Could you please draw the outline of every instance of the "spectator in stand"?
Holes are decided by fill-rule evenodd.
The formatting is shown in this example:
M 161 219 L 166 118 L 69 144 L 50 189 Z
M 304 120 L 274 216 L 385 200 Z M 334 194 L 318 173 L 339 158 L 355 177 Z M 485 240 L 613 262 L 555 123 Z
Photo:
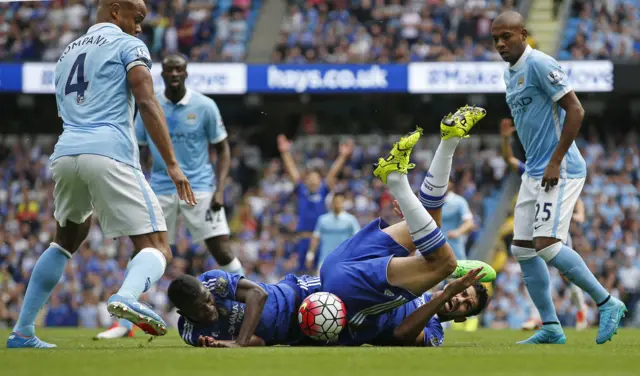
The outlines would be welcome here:
M 310 245 L 310 241 L 318 219 L 321 215 L 327 212 L 326 201 L 327 196 L 334 187 L 338 176 L 353 151 L 353 141 L 350 140 L 340 145 L 340 154 L 333 164 L 327 175 L 323 178 L 316 170 L 307 170 L 303 179 L 296 166 L 296 162 L 291 152 L 291 142 L 282 133 L 277 140 L 285 170 L 296 186 L 295 190 L 297 201 L 297 211 L 298 219 L 297 230 L 298 242 L 297 246 L 298 262 L 298 271 L 303 272 L 306 266 L 306 254 Z

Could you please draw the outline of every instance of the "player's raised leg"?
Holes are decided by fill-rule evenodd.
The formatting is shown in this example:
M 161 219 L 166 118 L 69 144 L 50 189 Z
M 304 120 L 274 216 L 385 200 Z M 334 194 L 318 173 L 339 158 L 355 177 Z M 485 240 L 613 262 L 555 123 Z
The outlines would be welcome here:
M 76 157 L 71 156 L 58 159 L 52 165 L 53 178 L 55 182 L 54 194 L 55 208 L 54 216 L 57 222 L 57 226 L 54 241 L 47 250 L 43 253 L 34 266 L 21 309 L 18 320 L 6 344 L 7 348 L 53 348 L 57 345 L 47 343 L 39 339 L 35 334 L 35 320 L 37 315 L 48 300 L 53 290 L 59 281 L 64 271 L 67 262 L 85 239 L 90 228 L 92 211 L 90 195 L 86 184 L 75 175 Z
M 420 190 L 419 197 L 422 204 L 433 218 L 438 226 L 442 228 L 442 209 L 448 189 L 453 158 L 456 149 L 461 139 L 466 138 L 473 127 L 486 116 L 486 111 L 482 108 L 474 106 L 463 106 L 454 113 L 444 117 L 440 125 L 441 135 L 441 140 Z M 457 267 L 452 277 L 459 277 L 466 274 L 470 270 L 482 266 L 473 260 L 463 260 L 458 258 Z
M 541 208 L 540 215 L 536 216 L 533 237 L 535 249 L 540 257 L 555 267 L 570 281 L 589 294 L 599 307 L 600 313 L 600 325 L 596 343 L 601 344 L 611 340 L 627 310 L 623 302 L 611 296 L 607 290 L 602 286 L 576 251 L 563 243 L 567 242 L 569 227 L 574 208 L 585 181 L 585 178 L 561 178 L 558 187 L 540 191 L 536 205 Z
M 446 242 L 440 230 L 433 219 L 417 197 L 413 193 L 407 179 L 406 174 L 409 169 L 414 167 L 409 161 L 411 150 L 422 134 L 422 129 L 418 130 L 402 138 L 394 147 L 387 158 L 381 158 L 378 162 L 374 174 L 389 186 L 390 191 L 394 195 L 403 214 L 412 240 L 412 244 L 423 257 L 393 257 L 387 267 L 387 279 L 391 285 L 405 289 L 415 294 L 419 294 L 431 288 L 453 273 L 456 268 L 456 261 L 452 251 Z M 401 226 L 396 225 L 384 230 L 398 241 L 394 236 L 396 231 L 402 231 Z

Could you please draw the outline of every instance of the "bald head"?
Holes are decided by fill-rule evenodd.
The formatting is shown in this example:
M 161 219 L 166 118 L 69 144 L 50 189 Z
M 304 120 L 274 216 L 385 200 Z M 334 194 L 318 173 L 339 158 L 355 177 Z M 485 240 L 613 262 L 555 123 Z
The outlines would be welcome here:
M 523 16 L 517 12 L 513 11 L 508 11 L 502 13 L 495 18 L 491 27 L 491 33 L 496 49 L 503 59 L 513 65 L 517 62 L 524 52 L 527 46 L 527 39 L 528 33 L 525 27 L 525 21 Z
M 519 13 L 515 11 L 507 11 L 502 13 L 495 18 L 493 22 L 493 26 L 505 26 L 510 28 L 525 29 L 525 20 L 523 16 Z
M 100 0 L 98 4 L 96 23 L 108 22 L 116 25 L 121 28 L 123 32 L 135 36 L 141 31 L 141 24 L 146 16 L 146 6 L 143 0 Z

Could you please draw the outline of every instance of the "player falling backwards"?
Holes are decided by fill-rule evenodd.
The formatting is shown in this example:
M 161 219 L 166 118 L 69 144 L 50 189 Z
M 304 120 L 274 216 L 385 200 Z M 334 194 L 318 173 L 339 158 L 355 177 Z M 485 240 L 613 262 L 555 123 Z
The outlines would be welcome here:
M 154 94 L 150 69 L 151 63 L 147 46 L 132 35 L 137 34 L 146 15 L 146 6 L 142 0 L 101 0 L 98 6 L 97 21 L 87 33 L 67 46 L 56 65 L 55 81 L 57 105 L 64 129 L 51 156 L 54 187 L 55 216 L 57 223 L 55 240 L 37 261 L 32 273 L 18 321 L 7 342 L 8 348 L 50 348 L 56 346 L 40 340 L 35 334 L 34 322 L 38 312 L 46 302 L 61 277 L 67 262 L 85 239 L 91 224 L 91 216 L 94 208 L 106 237 L 130 236 L 135 249 L 135 255 L 129 264 L 128 272 L 119 291 L 108 300 L 108 311 L 115 316 L 128 319 L 151 335 L 165 335 L 167 325 L 157 314 L 137 301 L 140 295 L 161 277 L 171 256 L 163 214 L 157 199 L 142 175 L 133 125 L 134 99 L 150 135 L 160 152 L 180 198 L 193 206 L 196 201 L 190 185 L 175 157 L 162 110 Z
M 164 111 L 172 143 L 179 163 L 192 185 L 198 205 L 191 206 L 181 203 L 158 148 L 150 141 L 140 116 L 136 120 L 136 137 L 139 145 L 150 147 L 153 163 L 150 184 L 157 197 L 167 221 L 169 244 L 175 245 L 177 218 L 181 213 L 194 243 L 204 242 L 221 269 L 232 273 L 243 274 L 241 262 L 233 255 L 228 243 L 230 232 L 225 213 L 223 197 L 230 166 L 230 153 L 226 130 L 219 110 L 214 100 L 185 87 L 187 75 L 187 61 L 183 56 L 176 54 L 165 56 L 162 62 L 162 77 L 165 84 L 164 90 L 155 93 Z M 97 335 L 98 339 L 118 338 L 127 336 L 131 329 L 129 322 L 120 320 L 119 325 Z M 217 156 L 215 173 L 209 158 L 209 145 L 214 147 Z
M 436 225 L 440 222 L 441 210 L 446 193 L 453 156 L 458 143 L 485 114 L 484 110 L 474 107 L 463 107 L 454 114 L 446 117 L 441 124 L 442 140 L 421 190 L 420 200 L 412 193 L 405 175 L 410 167 L 409 158 L 411 150 L 420 137 L 420 130 L 402 138 L 396 145 L 386 160 L 381 159 L 375 173 L 386 181 L 395 179 L 396 185 L 389 184 L 407 221 L 388 227 L 381 219 L 376 220 L 338 247 L 327 259 L 321 270 L 323 283 L 322 290 L 331 292 L 342 298 L 349 312 L 350 328 L 341 332 L 340 341 L 345 344 L 372 342 L 378 338 L 382 341 L 415 344 L 427 342 L 441 343 L 441 336 L 423 332 L 436 311 L 454 318 L 478 313 L 487 303 L 486 290 L 477 285 L 472 287 L 473 291 L 466 291 L 491 268 L 481 262 L 461 261 L 457 264 L 451 249 L 444 240 Z M 188 326 L 186 343 L 224 348 L 228 343 L 218 343 L 219 331 L 207 329 L 215 323 L 216 313 L 200 314 L 214 311 L 217 304 L 209 291 L 200 287 L 200 283 L 192 277 L 184 276 L 190 287 L 170 289 L 170 299 L 192 325 Z M 454 295 L 441 294 L 433 297 L 429 304 L 419 304 L 424 292 L 452 274 L 456 277 L 472 274 L 464 281 L 469 284 L 457 291 L 452 287 L 447 292 Z M 241 339 L 246 344 L 251 343 L 248 331 Z M 380 315 L 396 308 L 399 310 L 386 317 Z M 423 257 L 406 257 L 419 250 Z M 414 289 L 415 293 L 403 289 L 404 285 Z M 425 207 L 429 208 L 435 217 L 434 221 Z M 416 225 L 420 226 L 413 234 L 409 233 Z M 397 308 L 407 304 L 407 309 Z M 401 327 L 398 331 L 389 328 Z
M 566 338 L 555 311 L 550 291 L 550 278 L 546 263 L 553 265 L 570 281 L 588 293 L 598 305 L 600 312 L 600 325 L 596 343 L 601 344 L 611 339 L 615 333 L 626 310 L 624 303 L 611 296 L 597 280 L 577 253 L 571 248 L 562 244 L 566 241 L 574 206 L 584 185 L 586 174 L 586 165 L 574 141 L 579 131 L 584 111 L 559 64 L 551 57 L 530 47 L 526 41 L 528 34 L 522 17 L 518 12 L 509 11 L 499 15 L 492 24 L 492 35 L 496 49 L 510 65 L 505 72 L 506 98 L 515 122 L 517 133 L 525 150 L 527 161 L 514 213 L 514 236 L 512 252 L 520 264 L 527 289 L 540 314 L 543 324 L 541 330 L 520 344 L 565 344 Z
M 503 158 L 511 170 L 521 176 L 525 173 L 526 169 L 525 164 L 513 155 L 511 144 L 511 135 L 516 132 L 511 119 L 503 119 L 500 124 L 501 146 L 501 150 Z M 583 330 L 588 327 L 587 312 L 587 307 L 584 296 L 584 291 L 574 284 L 567 281 L 569 286 L 572 301 L 577 311 L 576 318 L 576 330 Z M 585 219 L 585 211 L 584 204 L 580 198 L 578 198 L 572 216 L 572 220 L 578 224 L 582 224 Z M 541 322 L 537 312 L 532 312 L 531 317 L 522 326 L 522 330 L 534 330 Z M 572 237 L 568 234 L 566 245 L 573 249 Z
M 442 140 L 436 152 L 428 173 L 422 185 L 419 199 L 413 194 L 406 173 L 415 166 L 409 160 L 411 151 L 423 133 L 421 129 L 401 138 L 394 146 L 387 158 L 380 158 L 373 173 L 389 186 L 406 220 L 389 227 L 381 218 L 373 221 L 350 239 L 344 242 L 326 258 L 320 272 L 324 291 L 330 292 L 341 298 L 347 307 L 347 316 L 350 331 L 356 332 L 366 327 L 369 318 L 394 309 L 418 297 L 447 278 L 462 276 L 475 267 L 486 267 L 487 272 L 492 269 L 482 262 L 461 260 L 457 262 L 452 250 L 437 225 L 441 220 L 441 210 L 447 190 L 453 155 L 461 138 L 466 136 L 472 127 L 487 114 L 482 108 L 465 106 L 459 109 L 455 114 L 446 116 L 441 123 Z M 495 278 L 495 271 L 486 276 L 486 281 Z M 420 257 L 411 257 L 415 251 Z

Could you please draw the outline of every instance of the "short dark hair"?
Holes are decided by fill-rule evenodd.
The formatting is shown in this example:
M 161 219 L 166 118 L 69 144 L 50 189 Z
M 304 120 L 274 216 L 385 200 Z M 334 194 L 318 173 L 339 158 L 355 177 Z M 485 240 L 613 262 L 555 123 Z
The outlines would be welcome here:
M 469 312 L 466 317 L 470 317 L 475 316 L 482 312 L 485 309 L 489 302 L 489 296 L 488 291 L 485 286 L 480 283 L 481 282 L 476 282 L 473 286 L 475 290 L 478 303 L 477 307 Z
M 191 304 L 195 302 L 202 288 L 201 282 L 196 278 L 187 274 L 185 274 L 180 276 L 171 282 L 168 288 L 168 295 L 169 299 L 174 306 L 179 309 L 183 309 Z
M 177 53 L 171 53 L 163 57 L 162 62 L 163 66 L 167 60 L 176 59 L 178 59 L 183 60 L 185 65 L 189 64 L 188 63 L 188 59 L 187 56 L 184 55 L 176 52 Z

